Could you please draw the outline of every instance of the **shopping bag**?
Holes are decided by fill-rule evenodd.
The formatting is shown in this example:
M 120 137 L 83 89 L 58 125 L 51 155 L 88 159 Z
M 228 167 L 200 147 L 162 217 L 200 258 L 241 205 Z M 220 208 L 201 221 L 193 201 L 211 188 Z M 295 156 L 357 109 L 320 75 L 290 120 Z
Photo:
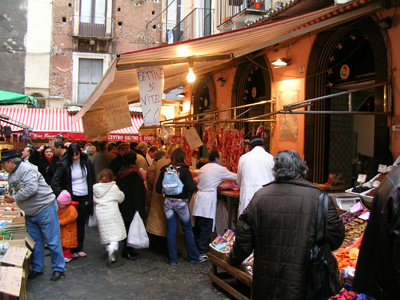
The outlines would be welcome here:
M 93 209 L 93 214 L 89 216 L 88 225 L 89 227 L 93 227 L 97 226 L 97 222 L 96 218 L 95 207 Z
M 132 248 L 139 249 L 144 249 L 149 247 L 149 239 L 143 222 L 138 211 L 136 211 L 133 219 L 130 225 L 127 240 L 127 246 Z

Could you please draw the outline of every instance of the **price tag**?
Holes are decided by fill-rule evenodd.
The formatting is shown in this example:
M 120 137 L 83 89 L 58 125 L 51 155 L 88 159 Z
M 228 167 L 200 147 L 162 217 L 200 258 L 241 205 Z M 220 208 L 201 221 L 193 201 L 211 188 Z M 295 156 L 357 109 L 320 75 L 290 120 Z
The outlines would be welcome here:
M 357 182 L 360 183 L 365 183 L 367 176 L 366 174 L 359 174 L 358 177 Z
M 387 165 L 385 165 L 379 164 L 378 168 L 378 172 L 381 173 L 385 173 L 387 169 Z

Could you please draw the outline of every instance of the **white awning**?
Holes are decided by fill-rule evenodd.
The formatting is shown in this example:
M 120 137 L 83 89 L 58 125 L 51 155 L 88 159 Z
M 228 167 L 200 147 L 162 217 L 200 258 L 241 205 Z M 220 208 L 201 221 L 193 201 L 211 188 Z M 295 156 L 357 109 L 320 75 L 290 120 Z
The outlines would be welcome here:
M 227 68 L 227 64 L 232 60 L 262 49 L 293 39 L 306 34 L 314 34 L 343 23 L 372 13 L 380 9 L 379 3 L 371 3 L 371 0 L 359 0 L 340 5 L 334 5 L 315 11 L 281 20 L 264 23 L 241 29 L 187 41 L 121 54 L 119 58 L 114 61 L 79 113 L 74 117 L 74 121 L 78 120 L 88 111 L 102 107 L 102 100 L 108 99 L 118 96 L 127 95 L 129 104 L 140 100 L 136 69 L 162 65 L 164 69 L 164 92 L 186 84 L 186 75 L 188 71 L 188 62 L 194 62 L 194 71 L 197 76 Z

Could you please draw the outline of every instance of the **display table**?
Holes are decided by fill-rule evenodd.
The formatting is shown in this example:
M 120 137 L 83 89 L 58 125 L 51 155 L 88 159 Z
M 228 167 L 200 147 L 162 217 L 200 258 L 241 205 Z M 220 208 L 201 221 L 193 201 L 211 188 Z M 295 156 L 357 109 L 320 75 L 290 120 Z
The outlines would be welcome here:
M 251 299 L 252 289 L 252 277 L 244 271 L 233 266 L 229 265 L 225 257 L 222 258 L 223 254 L 218 254 L 216 250 L 211 249 L 209 253 L 207 254 L 209 259 L 212 264 L 212 268 L 210 276 L 211 281 L 217 286 L 224 290 L 236 299 L 241 299 L 245 300 Z M 217 270 L 220 269 L 221 271 Z
M 228 228 L 233 228 L 232 225 L 232 209 L 234 205 L 238 206 L 239 202 L 240 195 L 240 191 L 221 191 L 219 192 L 218 193 L 218 198 L 221 198 L 226 200 L 228 205 Z M 236 207 L 234 211 L 235 215 L 235 226 L 237 222 L 237 215 L 238 211 Z

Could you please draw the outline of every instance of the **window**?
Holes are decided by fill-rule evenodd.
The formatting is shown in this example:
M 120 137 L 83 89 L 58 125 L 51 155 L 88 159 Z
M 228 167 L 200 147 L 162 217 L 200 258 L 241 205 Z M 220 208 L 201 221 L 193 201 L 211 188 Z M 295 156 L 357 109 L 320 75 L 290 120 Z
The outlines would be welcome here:
M 28 107 L 31 108 L 44 108 L 46 107 L 46 103 L 45 99 L 42 94 L 36 93 L 32 95 L 31 96 L 37 101 L 36 106 L 29 104 Z
M 211 35 L 212 16 L 211 1 L 212 0 L 204 0 L 204 32 L 203 36 L 207 36 Z
M 106 0 L 81 0 L 80 12 L 80 16 L 79 18 L 80 22 L 79 27 L 79 33 L 81 36 L 98 37 L 104 37 L 106 28 Z
M 112 59 L 111 54 L 92 53 L 78 52 L 73 52 L 73 79 L 72 92 L 71 103 L 85 103 L 93 90 L 100 81 L 104 73 L 108 68 Z
M 91 93 L 95 88 L 100 81 L 103 75 L 103 59 L 89 59 L 79 58 L 79 68 L 78 91 L 78 97 L 77 102 L 82 104 L 86 102 Z

